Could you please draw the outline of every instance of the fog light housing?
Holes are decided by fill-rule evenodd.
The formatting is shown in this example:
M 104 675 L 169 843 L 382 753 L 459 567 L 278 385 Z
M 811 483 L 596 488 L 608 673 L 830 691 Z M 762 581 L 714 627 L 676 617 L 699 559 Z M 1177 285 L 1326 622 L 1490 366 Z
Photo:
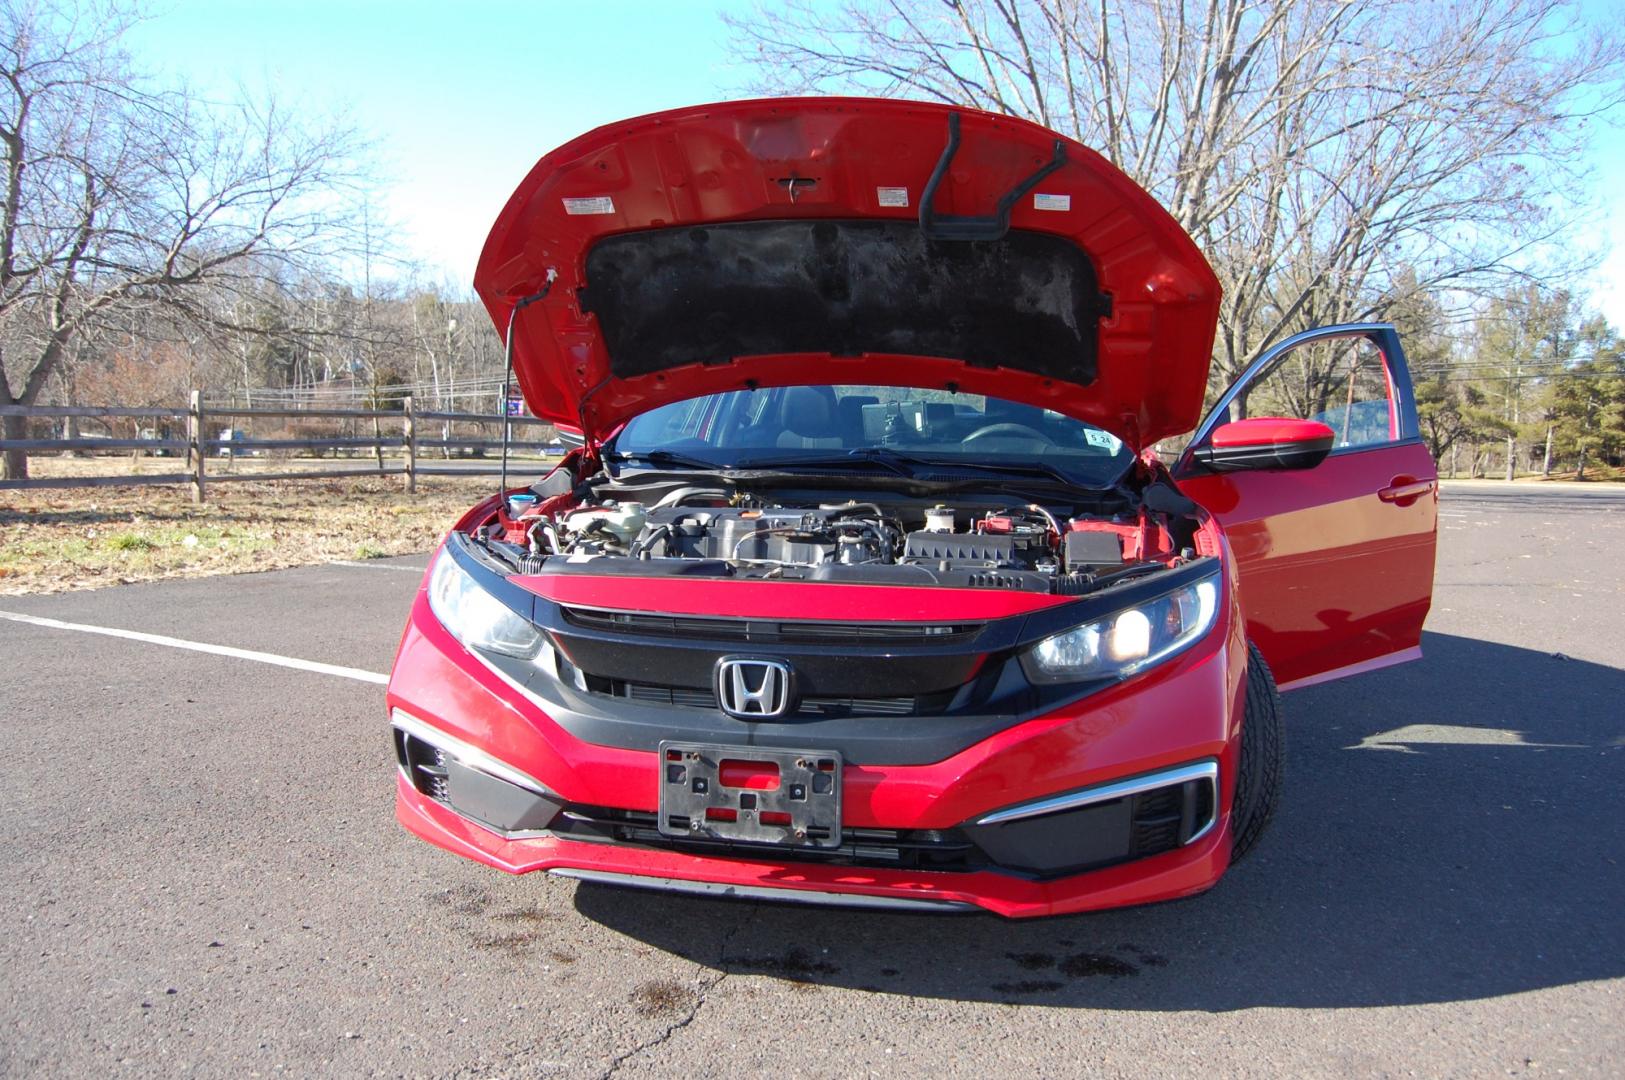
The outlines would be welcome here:
M 564 801 L 525 774 L 398 709 L 392 715 L 396 755 L 402 775 L 418 792 L 476 823 L 510 838 L 546 831 L 561 810 Z

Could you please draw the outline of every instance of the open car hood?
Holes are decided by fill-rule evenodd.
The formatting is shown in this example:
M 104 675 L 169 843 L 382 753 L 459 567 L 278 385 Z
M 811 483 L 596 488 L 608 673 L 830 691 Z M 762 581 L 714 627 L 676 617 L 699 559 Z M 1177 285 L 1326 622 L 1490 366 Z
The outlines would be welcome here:
M 724 390 L 794 384 L 886 384 L 982 393 L 1052 409 L 1109 430 L 1136 449 L 1195 427 L 1202 405 L 1221 292 L 1204 255 L 1162 207 L 1099 154 L 1032 123 L 973 110 L 890 100 L 803 98 L 731 102 L 654 114 L 601 127 L 543 156 L 504 206 L 483 249 L 474 284 L 501 333 L 512 325 L 515 375 L 532 413 L 601 440 L 631 416 L 672 401 Z

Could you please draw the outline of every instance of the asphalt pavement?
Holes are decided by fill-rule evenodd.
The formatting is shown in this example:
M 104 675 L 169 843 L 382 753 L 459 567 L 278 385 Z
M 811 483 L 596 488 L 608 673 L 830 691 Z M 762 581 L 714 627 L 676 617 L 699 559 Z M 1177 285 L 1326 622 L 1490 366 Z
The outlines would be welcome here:
M 394 772 L 380 688 L 425 557 L 0 600 L 0 611 L 46 621 L 0 620 L 0 730 L 6 762 L 0 808 L 0 1075 L 13 1076 L 368 1074 L 420 1076 L 1003 1075 L 1620 1075 L 1625 1033 L 1625 490 L 1446 485 L 1435 596 L 1422 662 L 1287 695 L 1288 769 L 1282 812 L 1254 855 L 1203 897 L 1140 909 L 1021 923 L 985 916 L 898 915 L 665 896 L 485 870 L 409 837 L 392 818 Z M 349 675 L 164 644 L 164 638 L 354 669 Z

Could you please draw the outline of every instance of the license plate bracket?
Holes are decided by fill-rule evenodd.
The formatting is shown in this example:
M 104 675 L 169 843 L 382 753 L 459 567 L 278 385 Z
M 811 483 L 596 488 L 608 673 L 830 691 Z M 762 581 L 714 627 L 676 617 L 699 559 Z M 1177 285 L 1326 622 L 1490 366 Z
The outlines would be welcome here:
M 659 831 L 665 836 L 829 850 L 841 845 L 842 760 L 838 753 L 826 750 L 786 750 L 672 741 L 660 742 Z

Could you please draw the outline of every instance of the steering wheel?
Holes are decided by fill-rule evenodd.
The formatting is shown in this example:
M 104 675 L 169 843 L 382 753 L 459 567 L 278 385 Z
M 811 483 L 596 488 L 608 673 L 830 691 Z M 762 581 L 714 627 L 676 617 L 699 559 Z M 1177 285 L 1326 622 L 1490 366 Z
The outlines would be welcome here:
M 1002 422 L 985 426 L 976 430 L 965 436 L 962 442 L 966 443 L 986 437 L 1000 435 L 1034 439 L 1053 445 L 1053 440 L 1046 434 L 1034 428 L 1022 424 L 1010 422 Z

